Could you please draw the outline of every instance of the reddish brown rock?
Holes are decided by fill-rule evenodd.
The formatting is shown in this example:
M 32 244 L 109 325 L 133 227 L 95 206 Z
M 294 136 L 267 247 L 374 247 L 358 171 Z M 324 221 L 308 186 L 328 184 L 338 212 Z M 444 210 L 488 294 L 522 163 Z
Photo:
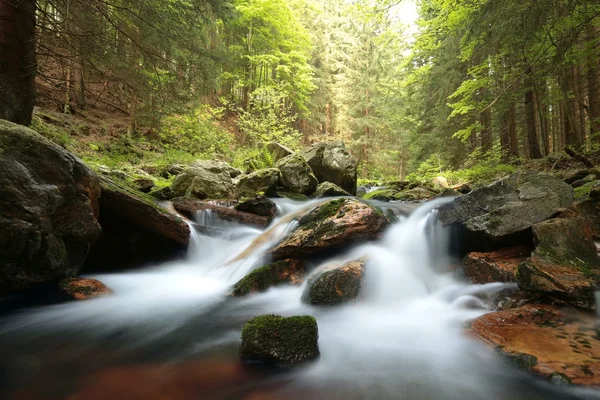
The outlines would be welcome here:
M 309 281 L 306 289 L 303 295 L 303 300 L 312 305 L 336 305 L 346 303 L 356 299 L 359 295 L 365 271 L 366 261 L 365 257 L 357 260 L 351 261 L 340 266 L 327 269 Z
M 113 292 L 101 282 L 95 279 L 79 278 L 68 278 L 60 281 L 58 285 L 61 292 L 65 295 L 74 300 L 85 300 L 97 297 L 111 294 Z
M 531 250 L 526 247 L 518 246 L 485 253 L 477 252 L 469 253 L 463 260 L 464 271 L 473 283 L 482 284 L 496 282 L 515 282 L 515 277 L 519 264 L 531 255 Z
M 232 294 L 235 296 L 241 296 L 253 293 L 263 292 L 272 287 L 283 284 L 297 284 L 301 283 L 304 276 L 304 265 L 302 261 L 297 259 L 287 259 L 268 264 L 256 269 L 251 272 L 238 282 L 234 286 Z
M 300 258 L 322 254 L 333 249 L 342 248 L 361 241 L 376 239 L 389 224 L 388 220 L 380 210 L 354 199 L 348 198 L 342 198 L 320 204 L 305 215 L 299 219 L 297 228 L 285 237 L 280 243 L 270 250 L 273 259 Z
M 222 220 L 261 227 L 265 227 L 270 223 L 271 219 L 268 217 L 261 216 L 241 211 L 235 209 L 212 204 L 202 201 L 189 198 L 177 198 L 173 200 L 173 205 L 176 210 L 185 216 L 191 218 L 199 211 L 211 211 L 218 215 Z
M 547 378 L 570 382 L 574 384 L 592 386 L 600 386 L 600 341 L 596 332 L 596 319 L 594 314 L 547 305 L 526 305 L 526 306 L 505 311 L 489 313 L 473 321 L 468 331 L 469 335 L 487 344 L 521 368 L 528 370 Z

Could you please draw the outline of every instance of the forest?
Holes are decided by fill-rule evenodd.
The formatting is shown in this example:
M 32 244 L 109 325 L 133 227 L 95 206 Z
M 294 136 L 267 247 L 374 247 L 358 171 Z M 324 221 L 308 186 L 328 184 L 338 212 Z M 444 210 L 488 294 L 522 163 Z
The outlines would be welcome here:
M 37 105 L 33 126 L 74 148 L 81 157 L 104 164 L 141 164 L 158 160 L 183 161 L 201 158 L 220 158 L 241 167 L 245 163 L 270 163 L 263 151 L 265 144 L 274 140 L 294 149 L 319 141 L 342 140 L 359 161 L 360 178 L 375 180 L 425 177 L 471 170 L 475 174 L 509 170 L 517 163 L 561 152 L 567 146 L 579 152 L 598 151 L 600 105 L 600 4 L 595 0 L 495 1 L 420 0 L 416 2 L 391 0 L 232 0 L 189 0 L 153 1 L 129 0 L 30 0 L 19 3 L 35 6 L 35 34 Z M 32 69 L 31 58 L 23 60 L 24 68 Z M 412 19 L 403 15 L 407 10 L 416 14 Z

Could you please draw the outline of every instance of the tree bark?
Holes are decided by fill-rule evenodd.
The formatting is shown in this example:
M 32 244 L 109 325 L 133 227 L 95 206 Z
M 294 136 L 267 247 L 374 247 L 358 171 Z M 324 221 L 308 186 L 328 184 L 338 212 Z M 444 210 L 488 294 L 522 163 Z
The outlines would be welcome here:
M 530 159 L 542 158 L 542 154 L 541 154 L 536 126 L 535 97 L 535 93 L 533 89 L 532 69 L 528 67 L 527 72 L 526 80 L 525 105 L 526 117 L 527 139 L 529 155 Z
M 587 81 L 589 104 L 590 134 L 600 133 L 600 27 L 591 24 L 587 31 L 589 49 L 588 52 Z
M 481 113 L 480 120 L 482 127 L 480 134 L 481 140 L 481 144 L 483 152 L 487 152 L 491 150 L 493 145 L 492 130 L 492 117 L 491 110 L 489 107 Z
M 0 6 L 0 118 L 24 125 L 30 125 L 35 102 L 36 51 L 35 44 L 35 16 L 36 4 L 35 0 L 1 0 Z

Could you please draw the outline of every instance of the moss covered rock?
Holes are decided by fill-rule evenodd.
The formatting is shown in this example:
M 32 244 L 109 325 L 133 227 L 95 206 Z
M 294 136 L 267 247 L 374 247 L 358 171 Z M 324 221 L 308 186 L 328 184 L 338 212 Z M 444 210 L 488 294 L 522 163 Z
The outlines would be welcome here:
M 5 121 L 0 120 L 0 295 L 34 287 L 68 277 L 75 277 L 84 263 L 89 246 L 100 237 L 101 228 L 98 222 L 99 210 L 100 185 L 97 177 L 82 161 L 59 146 L 49 141 L 31 129 Z
M 595 282 L 600 274 L 600 261 L 597 254 L 597 250 L 592 238 L 591 226 L 583 218 L 575 218 L 569 219 L 561 218 L 547 221 L 534 225 L 533 230 L 536 248 L 531 257 L 519 265 L 516 277 L 519 288 L 525 291 L 555 298 L 579 307 L 591 309 L 595 308 Z
M 262 195 L 260 195 L 253 198 L 244 201 L 236 205 L 235 204 L 235 209 L 239 211 L 250 213 L 256 215 L 267 217 L 271 220 L 274 218 L 277 213 L 277 205 L 273 201 Z
M 235 284 L 232 292 L 233 296 L 241 296 L 253 293 L 263 292 L 272 287 L 283 284 L 297 284 L 301 282 L 304 274 L 304 265 L 302 261 L 297 259 L 287 259 L 278 261 L 261 267 L 251 272 Z
M 343 189 L 337 185 L 330 182 L 324 182 L 319 184 L 316 189 L 313 195 L 314 198 L 337 197 L 340 196 L 351 196 L 351 194 Z
M 211 172 L 219 174 L 224 173 L 228 174 L 231 178 L 235 178 L 243 173 L 241 170 L 234 167 L 223 161 L 217 160 L 198 160 L 189 165 L 193 168 L 199 168 L 207 170 Z
M 381 210 L 352 198 L 341 198 L 320 204 L 299 219 L 297 228 L 292 231 L 278 244 L 269 251 L 275 260 L 290 258 L 302 258 L 306 256 L 315 256 L 362 241 L 376 239 L 390 223 Z
M 600 181 L 596 180 L 585 182 L 578 186 L 574 188 L 574 199 L 577 201 L 582 201 L 586 199 L 591 196 L 592 190 L 600 184 Z
M 318 185 L 318 181 L 311 168 L 301 155 L 297 154 L 292 154 L 280 160 L 276 163 L 275 167 L 279 169 L 281 174 L 281 181 L 282 185 L 292 192 L 296 193 L 309 195 L 313 193 Z
M 275 193 L 280 179 L 280 171 L 275 168 L 269 168 L 267 169 L 260 169 L 249 174 L 240 176 L 237 185 L 237 189 L 240 196 L 245 197 L 253 197 L 259 194 L 271 195 Z
M 316 319 L 310 316 L 297 316 L 286 318 L 275 315 L 257 316 L 245 324 L 242 330 L 242 342 L 239 353 L 241 360 L 245 362 L 256 362 L 270 364 L 289 365 L 298 364 L 313 360 L 319 357 L 318 336 L 318 327 Z
M 362 197 L 366 200 L 376 200 L 380 201 L 389 202 L 395 200 L 395 196 L 401 191 L 395 187 L 384 187 L 379 189 L 368 192 Z
M 421 202 L 430 200 L 435 197 L 439 192 L 426 187 L 419 186 L 412 188 L 403 190 L 393 196 L 393 200 L 408 202 Z
M 309 200 L 308 196 L 301 194 L 284 191 L 277 191 L 276 194 L 278 197 L 287 199 L 299 202 L 304 202 Z
M 215 172 L 197 165 L 188 167 L 181 174 L 176 177 L 171 186 L 172 192 L 178 197 L 190 197 L 200 199 L 236 198 L 237 194 L 230 175 L 228 171 L 223 170 L 219 172 Z
M 357 160 L 348 151 L 342 142 L 324 142 L 315 144 L 303 150 L 301 154 L 310 166 L 319 182 L 330 182 L 339 186 L 351 194 L 355 196 L 357 188 Z
M 95 279 L 83 278 L 68 278 L 60 281 L 58 285 L 59 289 L 63 295 L 73 300 L 85 300 L 101 296 L 109 295 L 113 292 L 101 282 Z
M 314 278 L 311 278 L 303 295 L 303 300 L 312 305 L 322 306 L 337 305 L 349 302 L 357 298 L 359 294 L 365 270 L 366 261 L 364 258 L 358 260 L 352 261 L 338 267 L 325 270 Z

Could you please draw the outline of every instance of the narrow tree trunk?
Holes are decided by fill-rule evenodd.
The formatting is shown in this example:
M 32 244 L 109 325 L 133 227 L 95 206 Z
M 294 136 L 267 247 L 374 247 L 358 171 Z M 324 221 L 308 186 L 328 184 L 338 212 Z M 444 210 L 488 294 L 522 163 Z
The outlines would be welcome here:
M 128 125 L 127 134 L 128 136 L 132 136 L 135 132 L 136 128 L 137 110 L 138 106 L 138 99 L 137 90 L 134 90 L 133 94 L 132 103 L 130 109 L 130 113 Z
M 587 34 L 589 48 L 588 52 L 587 79 L 589 102 L 590 134 L 600 133 L 600 27 L 590 24 Z
M 512 103 L 509 109 L 508 135 L 509 137 L 509 155 L 512 157 L 519 157 L 518 144 L 517 130 L 516 115 L 516 108 L 514 103 Z
M 535 95 L 531 68 L 527 69 L 525 100 L 526 125 L 527 133 L 528 154 L 530 159 L 534 159 L 541 158 L 542 156 L 539 145 L 538 135 L 536 128 L 535 99 Z
M 35 0 L 1 0 L 0 6 L 0 118 L 24 125 L 30 125 L 35 101 L 36 50 L 35 45 L 35 10 L 36 4 Z
M 491 150 L 493 144 L 492 131 L 492 117 L 491 110 L 492 109 L 488 108 L 482 112 L 480 116 L 480 120 L 482 128 L 480 133 L 482 150 L 487 153 Z

